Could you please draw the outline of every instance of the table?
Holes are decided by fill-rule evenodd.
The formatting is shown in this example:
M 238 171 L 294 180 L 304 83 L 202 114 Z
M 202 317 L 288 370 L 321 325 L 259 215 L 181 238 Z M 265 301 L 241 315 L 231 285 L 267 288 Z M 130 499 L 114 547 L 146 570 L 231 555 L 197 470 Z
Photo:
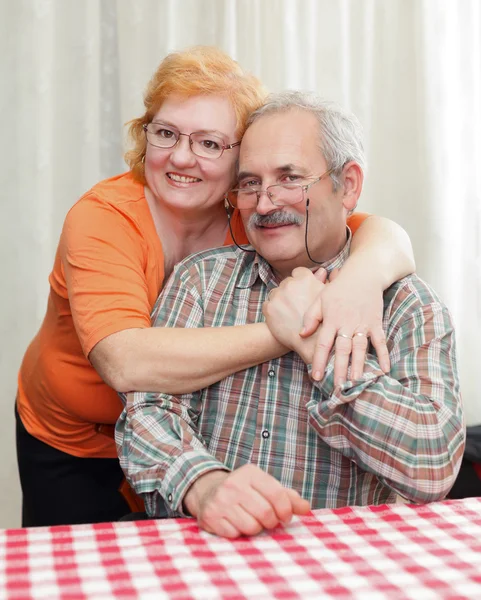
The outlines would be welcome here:
M 82 599 L 87 598 L 171 599 L 198 598 L 209 600 L 220 598 L 241 599 L 286 598 L 350 598 L 370 600 L 391 599 L 481 599 L 481 497 L 420 506 L 398 505 L 317 510 L 304 518 L 295 518 L 290 525 L 256 537 L 224 540 L 200 531 L 194 520 L 180 519 L 6 530 L 0 531 L 0 598 Z

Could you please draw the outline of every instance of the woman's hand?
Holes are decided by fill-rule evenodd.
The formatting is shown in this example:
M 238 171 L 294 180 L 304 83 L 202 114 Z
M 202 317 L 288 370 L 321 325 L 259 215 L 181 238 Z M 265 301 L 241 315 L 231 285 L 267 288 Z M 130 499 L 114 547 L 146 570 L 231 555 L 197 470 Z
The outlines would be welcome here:
M 351 359 L 351 370 L 350 379 L 355 380 L 362 376 L 369 338 L 376 351 L 381 369 L 387 373 L 390 368 L 389 356 L 385 340 L 385 334 L 382 327 L 383 309 L 383 290 L 363 274 L 344 276 L 342 271 L 335 270 L 331 273 L 329 284 L 324 286 L 318 298 L 305 313 L 301 337 L 309 337 L 318 330 L 312 365 L 313 379 L 318 380 L 323 379 L 331 350 L 335 350 L 335 362 L 334 377 L 336 386 L 347 380 L 348 363 Z
M 301 356 L 306 363 L 311 363 L 315 348 L 316 336 L 307 336 L 301 337 L 300 333 L 303 327 L 303 320 L 307 310 L 314 304 L 319 304 L 318 300 L 325 285 L 327 273 L 324 269 L 320 269 L 314 274 L 309 269 L 302 267 L 294 269 L 291 276 L 284 279 L 277 288 L 270 291 L 268 299 L 263 305 L 263 313 L 266 319 L 266 323 L 273 336 L 283 345 Z

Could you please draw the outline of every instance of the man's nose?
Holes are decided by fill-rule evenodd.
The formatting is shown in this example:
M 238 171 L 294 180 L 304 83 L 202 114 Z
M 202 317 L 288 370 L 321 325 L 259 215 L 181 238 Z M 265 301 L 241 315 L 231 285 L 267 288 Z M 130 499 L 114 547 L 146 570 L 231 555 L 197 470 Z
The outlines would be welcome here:
M 270 194 L 268 190 L 262 190 L 258 192 L 258 200 L 256 209 L 257 213 L 262 215 L 271 213 L 279 209 L 274 205 L 271 199 Z
M 192 166 L 195 164 L 196 160 L 195 154 L 193 152 L 190 143 L 190 137 L 186 134 L 180 134 L 179 139 L 171 151 L 171 162 L 177 166 Z

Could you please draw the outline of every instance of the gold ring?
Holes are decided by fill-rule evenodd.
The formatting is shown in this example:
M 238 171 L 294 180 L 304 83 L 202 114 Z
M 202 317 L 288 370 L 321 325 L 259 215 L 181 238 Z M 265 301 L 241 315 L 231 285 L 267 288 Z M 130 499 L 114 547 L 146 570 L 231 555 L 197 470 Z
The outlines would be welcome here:
M 341 337 L 351 340 L 352 338 L 351 336 L 341 333 L 337 333 L 337 336 L 335 337 Z
M 357 332 L 353 334 L 353 338 L 355 336 L 365 336 L 367 339 L 368 335 L 362 332 Z

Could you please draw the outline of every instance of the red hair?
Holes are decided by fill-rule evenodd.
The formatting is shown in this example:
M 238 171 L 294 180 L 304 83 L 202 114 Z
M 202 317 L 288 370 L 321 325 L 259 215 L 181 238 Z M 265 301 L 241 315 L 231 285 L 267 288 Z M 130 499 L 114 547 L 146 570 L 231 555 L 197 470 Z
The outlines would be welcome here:
M 150 123 L 162 104 L 168 96 L 175 94 L 187 99 L 199 95 L 218 95 L 226 97 L 231 103 L 235 113 L 237 122 L 236 133 L 240 140 L 245 130 L 247 120 L 251 113 L 264 103 L 267 94 L 258 78 L 243 70 L 239 64 L 217 47 L 197 46 L 184 51 L 171 53 L 163 60 L 147 86 L 144 98 L 145 112 L 143 116 L 129 122 L 129 133 L 134 145 L 125 155 L 125 159 L 136 179 L 145 184 L 144 166 L 143 161 L 146 150 L 146 141 L 143 125 Z

